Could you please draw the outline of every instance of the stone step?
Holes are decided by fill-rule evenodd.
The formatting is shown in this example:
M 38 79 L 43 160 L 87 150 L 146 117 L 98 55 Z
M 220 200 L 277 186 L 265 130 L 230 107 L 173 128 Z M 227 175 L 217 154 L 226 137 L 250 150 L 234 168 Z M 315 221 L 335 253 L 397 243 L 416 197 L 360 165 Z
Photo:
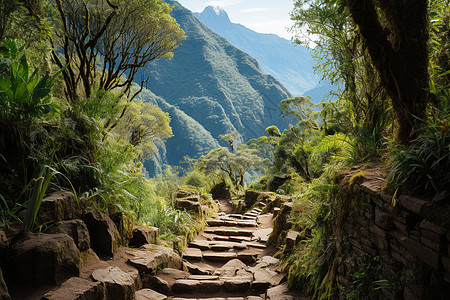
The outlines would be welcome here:
M 185 260 L 183 262 L 189 273 L 193 275 L 210 275 L 214 272 L 214 268 L 212 266 L 208 267 L 200 266 L 193 264 Z
M 252 239 L 251 237 L 241 236 L 215 236 L 211 238 L 215 241 L 223 241 L 240 242 L 248 242 L 252 241 Z
M 247 247 L 251 247 L 261 249 L 266 249 L 267 247 L 268 246 L 264 243 L 256 242 L 257 241 L 253 241 L 251 242 L 243 242 Z
M 244 214 L 244 218 L 246 216 L 257 217 L 259 213 L 255 211 L 250 211 L 252 212 L 248 212 Z
M 172 287 L 172 291 L 174 295 L 181 294 L 197 293 L 206 294 L 216 293 L 220 291 L 227 292 L 238 293 L 236 292 L 244 293 L 250 290 L 251 286 L 251 281 L 247 278 L 239 278 L 237 277 L 224 280 L 223 279 L 213 280 L 200 280 L 182 279 L 176 280 Z
M 203 258 L 204 260 L 208 260 L 216 262 L 226 262 L 235 258 L 237 258 L 237 254 L 233 252 L 210 252 L 208 253 L 203 253 Z
M 235 218 L 242 219 L 243 215 L 241 214 L 229 214 L 228 217 L 233 218 Z
M 210 241 L 200 240 L 195 241 L 191 242 L 187 245 L 191 248 L 197 248 L 201 250 L 209 250 L 210 248 Z
M 200 249 L 196 248 L 191 248 L 189 247 L 184 249 L 182 257 L 187 260 L 196 260 L 200 261 L 202 258 L 202 252 Z
M 137 291 L 135 294 L 136 300 L 164 300 L 168 299 L 168 297 L 153 290 L 149 289 L 144 289 Z
M 258 296 L 253 296 L 241 297 L 232 296 L 228 297 L 221 297 L 203 298 L 190 298 L 170 297 L 166 299 L 168 300 L 262 300 L 265 298 Z
M 203 241 L 205 240 L 196 241 L 189 243 L 189 247 L 192 248 L 196 248 L 201 250 L 204 251 L 210 250 L 215 251 L 225 251 L 233 249 L 246 249 L 248 248 L 247 244 L 239 242 L 235 242 L 227 240 L 223 241 Z
M 242 250 L 243 249 L 247 249 L 248 247 L 246 244 L 237 242 L 219 241 L 221 242 L 212 242 L 210 246 L 210 249 L 213 251 L 226 251 L 234 249 L 238 249 Z
M 205 280 L 218 280 L 219 278 L 219 276 L 215 275 L 191 275 L 186 279 L 195 280 L 200 280 L 198 281 Z
M 204 231 L 207 233 L 218 235 L 227 236 L 252 236 L 253 232 L 253 230 L 237 228 L 229 228 L 213 227 L 209 227 L 211 228 L 206 228 Z
M 243 220 L 241 221 L 233 220 L 213 219 L 209 219 L 206 221 L 209 226 L 213 226 L 217 227 L 224 226 L 245 227 L 255 227 L 259 224 L 256 221 L 252 220 Z

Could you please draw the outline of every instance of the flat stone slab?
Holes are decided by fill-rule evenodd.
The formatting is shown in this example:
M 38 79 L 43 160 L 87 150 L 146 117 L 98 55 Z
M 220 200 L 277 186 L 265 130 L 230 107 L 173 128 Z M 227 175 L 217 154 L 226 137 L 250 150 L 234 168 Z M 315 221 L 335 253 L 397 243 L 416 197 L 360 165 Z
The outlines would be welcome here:
M 226 236 L 214 236 L 212 239 L 212 240 L 217 241 L 230 241 L 230 237 Z
M 248 216 L 253 217 L 255 217 L 259 214 L 256 212 L 252 212 L 254 211 L 246 213 L 245 212 L 244 217 Z
M 245 250 L 241 252 L 240 251 L 237 255 L 237 258 L 246 263 L 254 263 L 257 259 L 259 254 L 261 254 L 261 251 L 253 250 Z
M 182 279 L 176 280 L 172 287 L 172 291 L 175 293 L 181 294 L 182 293 L 189 293 L 195 291 L 196 291 L 196 289 L 200 283 L 200 281 L 196 280 Z
M 237 221 L 234 226 L 243 227 L 254 227 L 258 226 L 258 223 L 256 221 L 250 220 L 243 220 L 241 221 Z
M 210 245 L 210 249 L 213 251 L 227 251 L 233 249 L 247 249 L 247 245 L 240 243 L 234 242 L 222 241 L 220 242 L 212 242 Z
M 242 279 L 230 279 L 223 282 L 224 289 L 225 289 L 231 292 L 245 292 L 249 289 L 251 284 L 250 280 Z
M 144 289 L 140 290 L 135 293 L 136 297 L 136 299 L 134 300 L 164 300 L 168 298 L 167 296 L 159 293 L 153 290 L 149 289 Z
M 207 280 L 215 280 L 219 279 L 219 276 L 213 275 L 191 275 L 186 279 L 195 280 L 200 280 L 198 281 Z
M 251 241 L 251 237 L 237 236 L 230 236 L 228 240 L 236 242 L 241 242 L 246 241 L 250 242 Z
M 105 286 L 100 282 L 94 282 L 90 281 L 77 277 L 72 277 L 63 283 L 58 289 L 45 294 L 42 298 L 42 300 L 55 300 L 68 299 L 66 300 L 75 299 L 92 300 L 103 299 L 105 296 Z
M 208 293 L 212 291 L 217 291 L 221 289 L 223 285 L 223 281 L 219 280 L 202 280 L 198 286 L 196 287 L 196 291 L 199 292 Z
M 206 222 L 208 225 L 209 226 L 226 226 L 226 222 L 228 221 L 223 220 L 213 219 L 210 219 L 206 220 Z
M 131 257 L 128 259 L 128 263 L 137 268 L 140 273 L 150 272 L 155 271 L 163 267 L 167 267 L 176 269 L 180 269 L 182 266 L 182 260 L 180 256 L 173 251 L 173 249 L 159 245 L 153 245 L 147 244 L 143 246 L 146 250 L 130 250 L 125 252 Z
M 218 252 L 216 253 L 204 253 L 203 256 L 204 259 L 214 261 L 221 262 L 228 261 L 237 257 L 236 254 L 237 253 L 229 252 Z
M 102 282 L 105 286 L 106 290 L 106 299 L 113 298 L 127 300 L 133 300 L 135 291 L 135 283 L 133 277 L 128 273 L 123 271 L 117 267 L 111 266 L 105 269 L 98 269 L 94 270 L 91 276 L 96 281 Z
M 229 236 L 252 236 L 253 232 L 252 230 L 243 229 L 225 228 L 207 228 L 206 227 L 205 232 L 218 235 Z
M 241 214 L 231 214 L 227 216 L 230 216 L 228 217 L 242 219 L 243 215 Z
M 183 259 L 194 260 L 201 260 L 202 258 L 202 252 L 200 249 L 196 248 L 186 248 L 183 252 Z
M 261 229 L 253 232 L 253 238 L 258 241 L 265 242 L 267 242 L 269 237 L 273 230 L 272 228 L 268 228 L 264 229 Z
M 262 243 L 256 242 L 244 242 L 244 243 L 246 246 L 260 249 L 264 249 L 267 248 L 267 245 Z
M 213 273 L 213 268 L 211 267 L 212 268 L 201 267 L 193 264 L 187 261 L 184 261 L 184 266 L 188 269 L 189 273 L 193 274 L 194 275 L 209 275 Z
M 275 258 L 271 256 L 264 256 L 263 258 L 262 256 L 261 262 L 264 263 L 268 264 L 269 265 L 275 265 L 279 263 L 279 259 Z
M 197 241 L 191 242 L 188 244 L 190 248 L 197 248 L 201 250 L 209 250 L 210 244 L 208 241 L 202 240 Z

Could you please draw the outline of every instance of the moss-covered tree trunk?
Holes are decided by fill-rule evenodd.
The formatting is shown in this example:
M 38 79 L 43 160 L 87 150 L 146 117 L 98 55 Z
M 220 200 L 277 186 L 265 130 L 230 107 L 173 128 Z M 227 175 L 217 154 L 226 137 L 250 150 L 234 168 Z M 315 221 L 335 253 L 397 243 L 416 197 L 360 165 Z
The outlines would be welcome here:
M 409 142 L 414 136 L 414 130 L 418 127 L 419 119 L 424 117 L 428 98 L 428 51 L 427 47 L 428 37 L 428 17 L 427 12 L 428 0 L 348 0 L 346 3 L 364 41 L 374 64 L 380 75 L 382 83 L 391 99 L 396 121 L 396 139 L 403 143 Z

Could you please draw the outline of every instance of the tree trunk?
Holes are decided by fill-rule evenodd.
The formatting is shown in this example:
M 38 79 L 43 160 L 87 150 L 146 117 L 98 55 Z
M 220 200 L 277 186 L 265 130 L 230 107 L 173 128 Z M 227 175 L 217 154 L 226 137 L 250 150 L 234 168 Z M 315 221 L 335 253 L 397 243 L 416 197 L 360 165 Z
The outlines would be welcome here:
M 402 143 L 407 143 L 414 138 L 414 132 L 425 115 L 426 108 L 428 101 L 428 51 L 427 47 L 428 33 L 427 0 L 410 0 L 406 1 L 400 0 L 348 0 L 347 5 L 360 34 L 364 40 L 375 67 L 378 71 L 383 85 L 391 99 L 396 121 L 396 139 Z M 377 13 L 376 2 L 381 12 L 381 16 Z

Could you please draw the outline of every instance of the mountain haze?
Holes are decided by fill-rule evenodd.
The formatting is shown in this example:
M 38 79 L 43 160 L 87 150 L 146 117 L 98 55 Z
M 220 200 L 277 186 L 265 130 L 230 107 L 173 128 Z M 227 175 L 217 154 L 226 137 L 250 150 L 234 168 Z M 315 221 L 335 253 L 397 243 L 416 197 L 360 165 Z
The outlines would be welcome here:
M 260 63 L 262 71 L 272 75 L 276 78 L 294 95 L 301 95 L 304 91 L 309 90 L 315 87 L 319 80 L 313 73 L 314 62 L 311 51 L 304 48 L 303 46 L 294 44 L 290 41 L 273 34 L 264 34 L 253 31 L 240 24 L 232 23 L 224 9 L 217 7 L 207 6 L 202 13 L 194 13 L 197 18 L 214 31 L 227 39 L 230 43 L 252 56 Z
M 170 114 L 174 137 L 168 140 L 158 155 L 160 160 L 155 165 L 167 164 L 179 165 L 184 156 L 197 157 L 219 146 L 219 135 L 234 132 L 240 132 L 243 141 L 263 135 L 266 128 L 271 125 L 277 125 L 282 131 L 289 123 L 282 118 L 279 104 L 281 100 L 291 97 L 289 91 L 271 75 L 264 74 L 256 60 L 246 53 L 230 44 L 227 40 L 214 32 L 201 22 L 188 10 L 175 1 L 166 1 L 174 7 L 172 14 L 186 33 L 187 38 L 183 45 L 175 51 L 173 60 L 159 60 L 151 64 L 147 69 L 153 71 L 142 75 L 149 76 L 149 90 L 141 94 L 142 99 L 155 103 Z M 153 168 L 149 162 L 147 168 Z

